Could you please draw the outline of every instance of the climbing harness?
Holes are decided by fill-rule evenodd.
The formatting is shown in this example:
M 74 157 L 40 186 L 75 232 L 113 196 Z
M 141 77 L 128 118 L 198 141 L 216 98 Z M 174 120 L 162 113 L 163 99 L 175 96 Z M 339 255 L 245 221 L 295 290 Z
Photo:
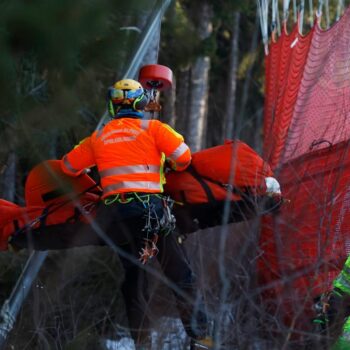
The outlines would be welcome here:
M 149 196 L 149 195 L 142 196 L 138 195 L 138 197 L 136 193 L 130 193 L 126 194 L 124 193 L 120 193 L 122 194 L 118 194 L 110 196 L 104 199 L 104 204 L 106 205 L 110 205 L 117 202 L 118 203 L 125 204 L 129 203 L 135 199 L 140 199 L 138 200 L 142 201 L 141 198 Z
M 157 255 L 159 251 L 157 244 L 160 234 L 165 236 L 173 232 L 176 226 L 176 219 L 172 213 L 172 209 L 174 202 L 170 197 L 157 194 L 148 194 L 134 192 L 130 193 L 123 193 L 108 197 L 104 201 L 104 205 L 110 205 L 114 203 L 124 204 L 128 204 L 134 201 L 141 202 L 145 210 L 144 218 L 145 220 L 145 225 L 141 231 L 146 235 L 143 239 L 143 245 L 139 253 L 139 259 L 142 264 L 146 264 L 149 260 Z M 160 199 L 163 208 L 161 216 L 157 210 L 156 206 L 151 200 L 152 196 Z
M 320 297 L 316 302 L 314 306 L 316 313 L 316 318 L 312 320 L 315 327 L 315 331 L 319 334 L 323 334 L 327 332 L 335 333 L 336 334 L 338 330 L 342 331 L 344 325 L 345 319 L 348 316 L 345 310 L 344 299 L 343 293 L 336 288 L 331 291 L 323 293 Z
M 163 211 L 163 216 L 160 221 L 161 229 L 162 227 L 162 232 L 163 234 L 167 235 L 175 230 L 176 226 L 176 221 L 175 217 L 172 213 L 172 209 L 174 204 L 174 200 L 167 196 L 168 197 L 162 197 Z
M 328 322 L 329 322 L 328 317 L 327 315 L 330 304 L 329 303 L 331 292 L 328 292 L 321 295 L 314 305 L 314 309 L 316 313 L 316 317 L 312 321 L 314 325 L 316 333 L 322 333 L 326 330 Z
M 146 264 L 149 260 L 157 255 L 159 251 L 157 244 L 160 233 L 165 236 L 171 233 L 175 230 L 176 221 L 174 216 L 171 212 L 172 207 L 174 202 L 170 197 L 166 197 L 156 194 L 155 196 L 161 199 L 163 208 L 163 214 L 160 219 L 158 215 L 154 204 L 149 202 L 149 197 L 147 202 L 143 202 L 143 205 L 148 209 L 146 215 L 146 222 L 145 226 L 143 230 L 146 234 L 146 238 L 144 238 L 144 246 L 140 252 L 140 260 L 142 264 Z
M 161 200 L 163 208 L 162 216 L 159 217 L 154 203 L 150 203 L 150 195 L 147 200 L 142 202 L 147 211 L 145 215 L 146 223 L 143 229 L 146 235 L 144 239 L 144 246 L 141 250 L 140 255 L 140 261 L 145 265 L 148 261 L 148 260 L 154 257 L 158 254 L 159 250 L 157 246 L 158 239 L 160 234 L 165 236 L 169 234 L 174 231 L 176 221 L 174 216 L 172 215 L 171 210 L 173 205 L 173 201 L 169 197 L 165 197 L 157 194 L 153 195 L 157 197 Z

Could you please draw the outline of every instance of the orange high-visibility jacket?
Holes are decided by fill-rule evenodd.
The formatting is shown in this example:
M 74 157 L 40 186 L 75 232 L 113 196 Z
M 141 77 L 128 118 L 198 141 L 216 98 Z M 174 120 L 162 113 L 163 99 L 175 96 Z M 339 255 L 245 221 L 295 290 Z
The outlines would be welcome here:
M 117 193 L 136 192 L 158 193 L 163 192 L 163 185 L 165 181 L 163 170 L 165 158 L 169 161 L 173 169 L 180 171 L 185 169 L 191 161 L 191 153 L 182 136 L 176 132 L 169 126 L 157 120 L 149 120 L 129 118 L 123 118 L 110 121 L 101 129 L 96 131 L 89 137 L 85 139 L 75 148 L 62 158 L 62 170 L 70 176 L 79 176 L 85 169 L 96 165 L 101 179 L 101 185 L 103 189 L 103 198 Z

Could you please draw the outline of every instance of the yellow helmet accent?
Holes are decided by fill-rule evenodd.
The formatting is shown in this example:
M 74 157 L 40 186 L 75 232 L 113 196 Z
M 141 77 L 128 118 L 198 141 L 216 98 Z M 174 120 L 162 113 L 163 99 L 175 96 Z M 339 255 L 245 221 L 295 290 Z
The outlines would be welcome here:
M 132 79 L 124 79 L 115 83 L 113 86 L 115 89 L 126 90 L 132 90 L 143 89 L 141 84 L 138 82 Z
M 144 115 L 141 112 L 149 102 L 149 95 L 145 91 L 142 86 L 139 82 L 132 79 L 124 79 L 119 81 L 118 81 L 112 86 L 108 90 L 108 109 L 111 117 L 126 115 L 130 115 L 131 113 L 136 114 L 140 117 Z

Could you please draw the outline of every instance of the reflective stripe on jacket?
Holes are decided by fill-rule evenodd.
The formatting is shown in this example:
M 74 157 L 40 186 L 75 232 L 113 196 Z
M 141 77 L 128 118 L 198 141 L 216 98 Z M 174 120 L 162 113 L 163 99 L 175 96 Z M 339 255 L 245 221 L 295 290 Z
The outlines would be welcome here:
M 349 255 L 347 259 L 345 262 L 342 270 L 335 280 L 333 282 L 333 287 L 339 289 L 343 292 L 349 295 L 350 295 L 350 257 Z
M 174 170 L 183 170 L 189 165 L 191 158 L 190 150 L 184 142 L 183 137 L 167 125 L 157 120 L 148 120 L 129 118 L 122 118 L 113 120 L 84 140 L 76 147 L 62 158 L 62 168 L 64 172 L 72 176 L 78 176 L 87 168 L 96 165 L 100 175 L 103 192 L 103 198 L 113 194 L 127 192 L 140 192 L 157 193 L 162 192 L 165 179 L 163 175 L 163 164 L 166 157 Z

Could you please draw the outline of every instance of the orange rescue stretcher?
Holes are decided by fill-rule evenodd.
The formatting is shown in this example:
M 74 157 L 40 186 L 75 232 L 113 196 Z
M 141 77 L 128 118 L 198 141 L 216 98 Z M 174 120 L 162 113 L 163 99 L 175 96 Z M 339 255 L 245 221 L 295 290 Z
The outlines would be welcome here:
M 225 203 L 229 205 L 229 223 L 247 220 L 257 215 L 262 215 L 276 211 L 282 202 L 282 198 L 278 183 L 274 178 L 270 167 L 256 152 L 243 142 L 236 140 L 194 153 L 190 167 L 182 172 L 170 171 L 166 173 L 166 183 L 164 187 L 164 194 L 170 196 L 175 202 L 173 210 L 180 233 L 185 235 L 203 228 L 212 227 L 223 224 L 222 220 Z M 25 188 L 25 207 L 20 206 L 0 198 L 0 250 L 8 250 L 11 246 L 11 239 L 17 235 L 26 233 L 49 225 L 79 223 L 86 224 L 93 219 L 102 191 L 97 182 L 86 173 L 76 178 L 68 176 L 61 171 L 59 160 L 48 160 L 34 167 L 27 177 Z

